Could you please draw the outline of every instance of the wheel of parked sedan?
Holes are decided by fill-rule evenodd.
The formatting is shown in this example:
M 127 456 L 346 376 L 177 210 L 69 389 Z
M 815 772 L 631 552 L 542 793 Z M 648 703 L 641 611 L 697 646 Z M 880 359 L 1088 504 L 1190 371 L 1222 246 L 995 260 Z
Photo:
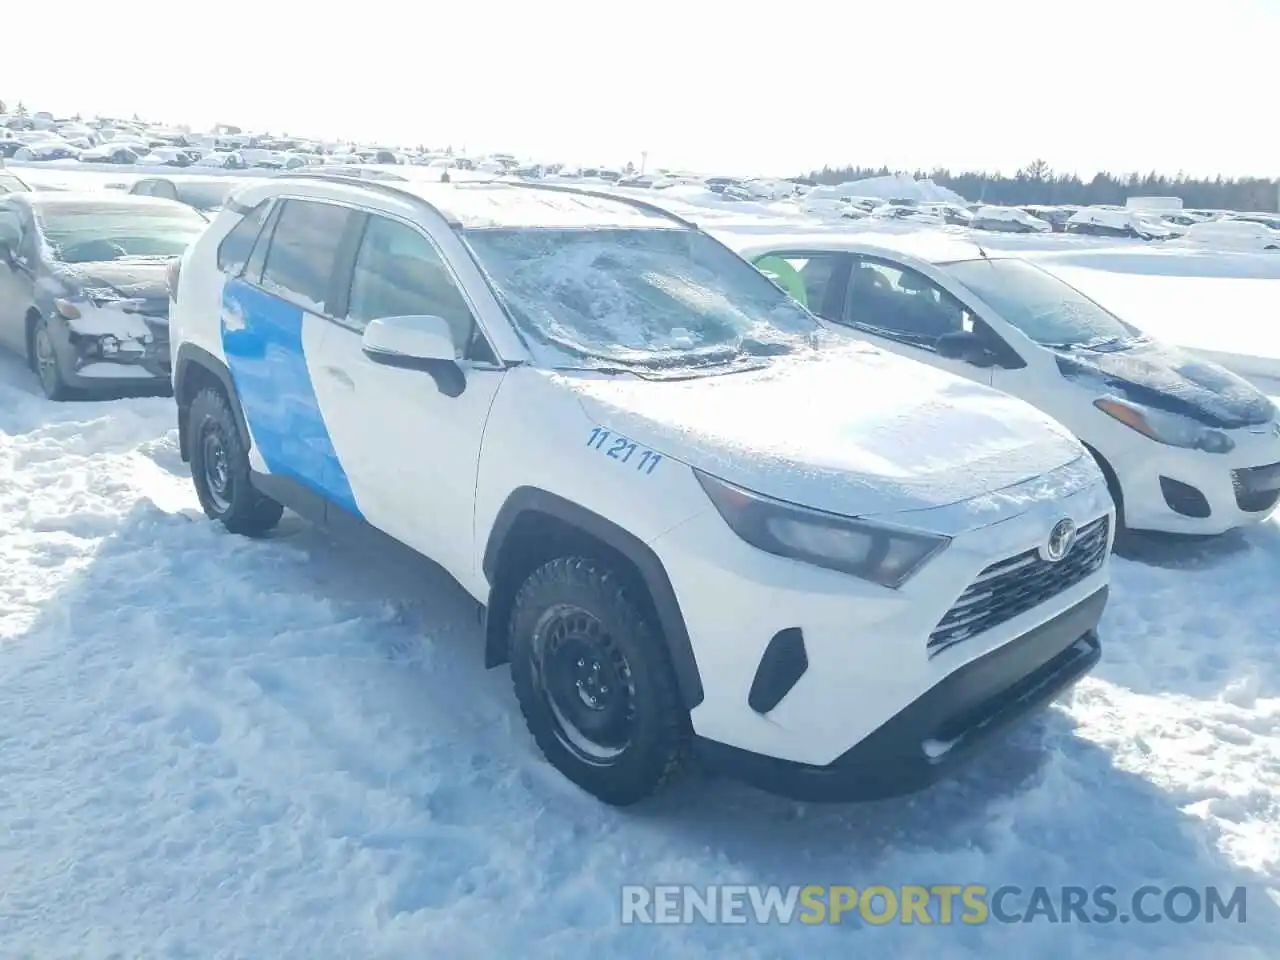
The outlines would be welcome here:
M 46 319 L 40 318 L 36 323 L 32 332 L 32 360 L 43 392 L 48 399 L 55 401 L 67 400 L 71 395 L 71 390 L 64 378 Z
M 251 484 L 249 458 L 234 417 L 223 393 L 215 388 L 204 388 L 193 400 L 187 416 L 187 436 L 190 447 L 190 466 L 198 498 L 206 516 L 220 522 L 231 532 L 247 536 L 261 536 L 276 526 L 283 513 L 282 505 L 258 492 Z
M 550 763 L 574 783 L 607 803 L 623 807 L 643 799 L 662 787 L 679 768 L 688 744 L 688 717 L 681 704 L 673 670 L 660 637 L 640 613 L 617 574 L 601 562 L 584 558 L 558 558 L 537 569 L 519 589 L 510 619 L 511 659 L 514 688 L 530 733 Z

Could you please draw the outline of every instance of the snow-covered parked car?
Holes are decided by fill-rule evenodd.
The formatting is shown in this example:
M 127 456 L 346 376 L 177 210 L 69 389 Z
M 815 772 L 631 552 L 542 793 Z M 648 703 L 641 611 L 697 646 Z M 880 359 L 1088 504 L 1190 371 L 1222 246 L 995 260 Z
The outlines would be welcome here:
M 249 164 L 239 151 L 212 151 L 196 160 L 194 166 L 217 169 L 234 170 L 244 170 L 249 168 Z
M 231 193 L 252 181 L 248 178 L 220 176 L 192 176 L 176 175 L 172 177 L 145 177 L 136 181 L 128 188 L 128 192 L 136 196 L 156 197 L 180 202 L 199 211 L 211 212 L 218 209 L 224 204 Z
M 180 449 L 206 513 L 236 533 L 264 534 L 288 506 L 334 528 L 407 545 L 449 571 L 484 609 L 487 664 L 510 663 L 517 699 L 537 746 L 566 777 L 610 804 L 633 803 L 661 786 L 691 751 L 780 793 L 827 798 L 907 792 L 943 775 L 1004 725 L 1026 715 L 1087 672 L 1101 655 L 1096 627 L 1106 601 L 1113 509 L 1099 468 L 1067 430 L 1019 400 L 865 346 L 806 312 L 726 247 L 690 223 L 638 200 L 526 182 L 383 182 L 285 174 L 241 190 L 173 270 L 173 346 Z M 855 385 L 870 402 L 824 404 Z
M 1053 231 L 1052 224 L 1035 216 L 1021 208 L 990 205 L 983 205 L 973 212 L 970 225 L 975 229 L 996 232 L 1021 233 L 1048 233 Z
M 1280 231 L 1256 220 L 1225 218 L 1217 220 L 1197 223 L 1187 228 L 1180 242 L 1192 245 L 1231 251 L 1280 251 Z
M 1146 215 L 1130 209 L 1091 206 L 1078 209 L 1066 222 L 1064 233 L 1145 240 L 1164 240 L 1178 236 L 1179 231 L 1161 222 L 1155 215 Z
M 1052 232 L 1065 232 L 1066 224 L 1072 215 L 1080 209 L 1077 205 L 1049 205 L 1033 204 L 1021 206 L 1021 209 L 1037 219 L 1049 224 Z
M 49 399 L 62 400 L 81 392 L 108 391 L 123 386 L 168 387 L 170 370 L 167 327 L 168 305 L 164 274 L 168 265 L 209 223 L 191 208 L 170 201 L 130 196 L 104 190 L 88 193 L 38 191 L 0 196 L 0 344 L 24 358 L 39 376 L 40 384 Z
M 137 164 L 148 151 L 139 152 L 138 150 L 126 145 L 108 143 L 82 151 L 79 159 L 85 163 L 103 163 L 127 165 Z
M 1222 367 L 1152 339 L 1050 273 L 1019 258 L 985 256 L 977 246 L 943 237 L 878 237 L 871 244 L 850 236 L 745 238 L 739 249 L 768 275 L 826 320 L 852 329 L 872 344 L 1024 398 L 1071 429 L 1089 447 L 1107 476 L 1122 523 L 1133 529 L 1213 534 L 1266 519 L 1280 501 L 1280 419 L 1272 402 L 1245 380 Z
M 139 160 L 140 164 L 150 166 L 160 166 L 184 168 L 189 167 L 195 163 L 197 159 L 189 149 L 181 147 L 169 146 L 160 146 L 154 148 L 151 152 Z
M 917 224 L 939 226 L 946 222 L 942 214 L 931 205 L 927 205 L 913 199 L 894 199 L 876 206 L 869 215 L 869 219 L 876 220 L 905 221 Z
M 71 159 L 78 159 L 81 155 L 81 150 L 69 143 L 59 140 L 43 140 L 41 141 L 29 141 L 15 151 L 12 156 L 15 161 L 30 162 L 44 162 Z

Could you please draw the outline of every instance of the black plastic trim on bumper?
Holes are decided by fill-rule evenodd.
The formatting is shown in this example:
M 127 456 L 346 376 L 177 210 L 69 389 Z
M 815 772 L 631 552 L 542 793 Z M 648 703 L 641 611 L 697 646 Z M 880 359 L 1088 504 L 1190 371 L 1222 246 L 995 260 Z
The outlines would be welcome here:
M 873 800 L 916 792 L 947 776 L 978 751 L 980 745 L 1048 704 L 1089 672 L 1101 658 L 1101 645 L 1096 630 L 1109 594 L 1105 586 L 1056 617 L 954 671 L 828 766 L 815 766 L 757 754 L 714 741 L 698 739 L 699 752 L 708 766 L 772 793 L 800 801 Z M 950 748 L 934 757 L 925 752 L 926 741 L 950 742 Z
M 767 714 L 781 702 L 807 671 L 809 664 L 802 631 L 795 626 L 778 631 L 767 646 L 759 664 L 748 695 L 748 704 L 756 713 Z

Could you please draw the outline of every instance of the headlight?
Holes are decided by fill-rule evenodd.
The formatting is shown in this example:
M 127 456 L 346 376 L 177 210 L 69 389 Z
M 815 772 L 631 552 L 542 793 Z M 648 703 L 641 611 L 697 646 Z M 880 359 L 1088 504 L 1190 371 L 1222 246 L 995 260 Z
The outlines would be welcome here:
M 122 302 L 123 299 L 118 292 L 110 288 L 87 288 L 82 291 L 84 299 L 96 306 L 100 306 L 112 303 Z
M 1112 397 L 1104 397 L 1095 401 L 1094 405 L 1103 412 L 1138 432 L 1162 444 L 1212 453 L 1226 453 L 1234 449 L 1235 443 L 1226 433 L 1200 424 L 1190 418 Z
M 735 534 L 756 549 L 845 573 L 896 590 L 950 542 L 948 538 L 892 528 L 805 508 L 750 492 L 695 470 L 695 474 L 714 506 Z

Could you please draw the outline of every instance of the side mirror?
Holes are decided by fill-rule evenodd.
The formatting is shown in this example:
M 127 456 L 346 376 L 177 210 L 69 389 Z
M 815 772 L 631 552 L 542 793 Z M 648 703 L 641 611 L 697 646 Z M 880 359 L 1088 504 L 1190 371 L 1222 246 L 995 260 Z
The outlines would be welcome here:
M 455 397 L 461 394 L 465 388 L 465 375 L 456 360 L 456 353 L 449 325 L 445 319 L 435 316 L 399 316 L 373 319 L 367 326 L 362 337 L 362 348 L 367 357 L 374 362 L 388 366 L 425 372 L 435 380 L 437 386 L 446 396 Z
M 934 344 L 938 354 L 946 358 L 960 360 L 978 367 L 989 367 L 995 365 L 995 358 L 987 348 L 979 335 L 971 331 L 956 331 L 939 336 Z

